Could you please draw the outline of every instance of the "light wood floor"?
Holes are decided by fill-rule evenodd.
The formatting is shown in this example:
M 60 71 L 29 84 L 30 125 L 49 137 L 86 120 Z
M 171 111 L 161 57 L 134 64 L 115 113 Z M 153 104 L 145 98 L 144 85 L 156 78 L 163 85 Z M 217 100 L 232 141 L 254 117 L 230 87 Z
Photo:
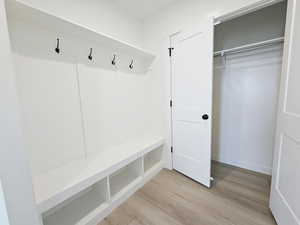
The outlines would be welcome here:
M 98 225 L 274 225 L 276 224 L 269 210 L 268 206 L 270 186 L 270 177 L 260 174 L 224 165 L 217 163 L 213 163 L 213 175 L 215 179 L 213 186 L 210 190 L 175 171 L 163 170 L 154 178 L 104 220 Z

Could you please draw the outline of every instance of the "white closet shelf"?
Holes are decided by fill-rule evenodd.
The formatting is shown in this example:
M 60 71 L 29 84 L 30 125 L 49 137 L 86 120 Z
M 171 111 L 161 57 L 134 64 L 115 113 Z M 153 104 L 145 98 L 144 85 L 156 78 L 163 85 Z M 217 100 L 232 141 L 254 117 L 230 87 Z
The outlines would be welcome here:
M 159 137 L 157 138 L 145 139 L 141 139 L 137 141 L 121 145 L 114 148 L 108 149 L 100 154 L 92 155 L 85 159 L 74 161 L 66 166 L 55 169 L 45 174 L 42 174 L 33 178 L 34 182 L 35 195 L 37 206 L 40 212 L 43 213 L 49 210 L 83 190 L 89 187 L 100 180 L 112 174 L 121 168 L 136 160 L 151 151 L 163 145 L 164 139 Z
M 116 53 L 125 54 L 133 58 L 137 58 L 148 61 L 147 65 L 155 59 L 155 54 L 149 51 L 120 40 L 108 35 L 96 31 L 91 28 L 69 20 L 65 18 L 52 14 L 41 9 L 36 8 L 28 4 L 18 0 L 11 0 L 7 2 L 7 11 L 9 19 L 14 21 L 12 22 L 17 22 L 25 24 L 33 24 L 37 25 L 42 28 L 54 30 L 58 34 L 66 34 L 75 36 L 80 38 L 86 42 L 91 41 L 97 43 L 101 46 L 108 47 L 112 49 Z

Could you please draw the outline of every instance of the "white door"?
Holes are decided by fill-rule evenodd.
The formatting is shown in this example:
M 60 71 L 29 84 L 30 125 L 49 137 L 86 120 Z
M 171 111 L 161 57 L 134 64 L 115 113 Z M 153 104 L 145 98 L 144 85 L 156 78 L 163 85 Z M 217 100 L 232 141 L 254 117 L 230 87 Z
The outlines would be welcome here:
M 213 55 L 213 21 L 211 19 L 191 32 L 182 32 L 171 38 L 173 50 L 172 57 L 172 98 L 173 102 L 172 109 L 173 145 L 173 168 L 178 171 L 210 188 L 211 164 L 211 124 L 212 102 Z
M 279 105 L 278 119 L 276 135 L 275 152 L 271 194 L 270 205 L 272 211 L 277 221 L 278 225 L 300 225 L 300 66 L 299 62 L 300 56 L 300 0 L 288 0 L 288 12 L 285 44 L 284 48 L 283 65 L 283 69 L 280 94 Z

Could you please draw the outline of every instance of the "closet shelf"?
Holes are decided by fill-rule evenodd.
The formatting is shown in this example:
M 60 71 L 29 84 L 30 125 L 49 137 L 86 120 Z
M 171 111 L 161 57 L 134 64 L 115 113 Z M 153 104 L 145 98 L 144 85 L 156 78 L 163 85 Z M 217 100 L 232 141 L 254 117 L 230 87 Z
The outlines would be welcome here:
M 163 145 L 165 139 L 161 138 L 152 138 L 150 139 L 143 139 L 118 146 L 114 148 L 108 149 L 100 154 L 92 155 L 85 159 L 75 161 L 63 167 L 58 168 L 47 173 L 34 177 L 33 176 L 36 202 L 40 213 L 43 213 L 54 207 L 88 187 L 113 173 L 149 152 Z
M 71 35 L 84 41 L 84 42 L 88 42 L 97 43 L 97 45 L 111 49 L 112 52 L 122 55 L 126 55 L 134 60 L 136 59 L 144 61 L 146 66 L 150 66 L 155 58 L 155 54 L 149 51 L 112 37 L 103 33 L 98 32 L 88 27 L 72 21 L 68 19 L 55 15 L 22 2 L 18 0 L 11 0 L 7 2 L 7 12 L 10 22 L 14 22 L 23 24 L 36 25 L 44 29 L 54 31 L 58 35 Z

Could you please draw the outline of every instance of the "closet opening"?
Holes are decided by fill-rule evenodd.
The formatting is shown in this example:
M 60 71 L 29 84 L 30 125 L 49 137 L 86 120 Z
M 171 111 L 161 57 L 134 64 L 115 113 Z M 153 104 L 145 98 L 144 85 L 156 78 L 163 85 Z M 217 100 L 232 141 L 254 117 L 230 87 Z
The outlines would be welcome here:
M 286 2 L 280 2 L 247 14 L 216 24 L 214 28 L 214 50 L 213 95 L 212 136 L 212 169 L 216 163 L 220 163 L 261 173 L 271 175 L 272 169 L 277 107 L 282 60 L 286 11 Z
M 267 175 L 268 181 L 273 167 L 273 152 L 275 139 L 276 119 L 282 63 L 287 5 L 285 1 L 271 2 L 273 3 L 252 5 L 215 18 L 203 18 L 196 27 L 182 30 L 170 35 L 170 87 L 170 102 L 171 152 L 172 168 L 206 187 L 211 187 L 214 178 L 219 178 L 218 173 L 215 168 L 233 167 L 233 169 L 244 168 L 243 172 L 255 171 L 257 175 Z

